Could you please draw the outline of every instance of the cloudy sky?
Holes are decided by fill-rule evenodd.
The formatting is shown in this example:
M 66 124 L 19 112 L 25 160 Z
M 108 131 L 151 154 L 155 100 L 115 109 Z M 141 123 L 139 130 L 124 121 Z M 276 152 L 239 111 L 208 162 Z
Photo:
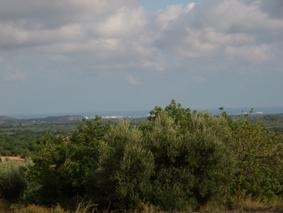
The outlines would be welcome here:
M 0 0 L 0 114 L 24 114 L 134 110 L 148 110 L 154 106 L 167 104 L 173 98 L 185 105 L 195 108 L 234 107 L 283 106 L 283 0 L 277 0 L 145 0 L 8 0 Z

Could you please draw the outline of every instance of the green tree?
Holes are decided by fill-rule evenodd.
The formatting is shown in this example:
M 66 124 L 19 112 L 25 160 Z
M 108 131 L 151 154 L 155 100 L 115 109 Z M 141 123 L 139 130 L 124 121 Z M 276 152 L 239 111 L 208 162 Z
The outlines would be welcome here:
M 32 198 L 33 199 L 39 202 L 48 204 L 72 202 L 72 200 L 78 197 L 85 198 L 83 197 L 91 198 L 95 193 L 90 191 L 91 187 L 96 184 L 97 179 L 96 174 L 100 167 L 101 162 L 107 153 L 108 148 L 102 139 L 103 135 L 107 133 L 108 126 L 102 124 L 99 118 L 97 118 L 92 121 L 83 121 L 79 127 L 77 132 L 74 133 L 72 137 L 56 136 L 46 138 L 40 150 L 34 158 L 34 164 L 30 170 L 29 177 L 32 186 L 37 186 L 34 190 L 30 190 Z
M 155 162 L 155 175 L 153 178 L 153 192 L 152 199 L 156 205 L 159 205 L 166 209 L 184 209 L 198 206 L 207 202 L 214 197 L 226 194 L 229 194 L 229 186 L 233 172 L 233 160 L 230 156 L 230 151 L 225 145 L 230 135 L 228 134 L 229 128 L 221 129 L 227 123 L 225 119 L 214 117 L 207 114 L 192 112 L 173 102 L 164 109 L 159 109 L 158 113 L 149 121 L 151 128 L 143 129 L 145 142 L 149 150 L 153 153 Z
M 122 123 L 111 128 L 105 139 L 106 143 L 110 146 L 110 152 L 103 165 L 103 169 L 101 173 L 101 184 L 99 184 L 102 202 L 105 206 L 111 204 L 114 208 L 134 208 L 147 200 L 148 195 L 151 191 L 151 184 L 150 180 L 154 167 L 154 163 L 152 154 L 146 150 L 142 143 L 142 136 L 139 130 L 130 127 L 129 123 Z

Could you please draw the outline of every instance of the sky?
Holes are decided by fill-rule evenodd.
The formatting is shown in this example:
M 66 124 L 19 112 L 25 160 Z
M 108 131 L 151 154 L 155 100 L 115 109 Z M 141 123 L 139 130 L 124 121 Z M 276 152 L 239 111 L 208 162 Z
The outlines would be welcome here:
M 165 106 L 172 98 L 190 108 L 243 107 L 258 107 L 283 106 L 283 0 L 200 0 L 196 1 L 176 0 L 68 0 L 0 0 L 0 115 L 112 111 L 149 110 L 158 105 Z

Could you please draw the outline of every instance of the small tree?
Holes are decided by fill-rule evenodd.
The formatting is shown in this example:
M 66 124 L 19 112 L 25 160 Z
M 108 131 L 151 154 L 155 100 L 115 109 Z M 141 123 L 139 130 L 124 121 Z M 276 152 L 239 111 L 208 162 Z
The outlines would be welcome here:
M 116 126 L 112 127 L 109 133 L 105 138 L 106 142 L 110 147 L 110 153 L 105 161 L 103 165 L 103 169 L 101 173 L 101 178 L 102 183 L 98 185 L 101 191 L 101 202 L 105 205 L 110 204 L 116 208 L 136 208 L 138 205 L 147 200 L 148 195 L 151 191 L 151 184 L 150 179 L 152 175 L 154 167 L 154 163 L 152 154 L 146 150 L 142 143 L 141 133 L 136 129 L 131 128 L 128 123 L 123 123 Z

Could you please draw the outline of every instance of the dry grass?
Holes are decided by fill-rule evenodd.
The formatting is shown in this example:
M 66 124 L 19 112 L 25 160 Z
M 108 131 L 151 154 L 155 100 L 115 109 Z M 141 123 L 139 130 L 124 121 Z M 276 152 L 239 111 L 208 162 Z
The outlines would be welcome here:
M 283 200 L 274 199 L 272 200 L 253 199 L 248 198 L 250 199 L 246 199 L 240 202 L 241 209 L 244 211 L 253 212 L 278 212 L 283 213 Z
M 26 160 L 19 156 L 1 156 L 0 159 L 0 161 L 4 162 L 7 161 L 15 161 L 22 162 Z
M 133 211 L 136 213 L 142 212 L 143 213 L 156 213 L 154 212 L 163 213 L 165 212 L 161 210 L 157 207 L 151 204 L 142 204 L 140 208 L 140 210 Z
M 79 203 L 77 208 L 75 211 L 71 211 L 65 210 L 61 207 L 59 205 L 55 207 L 51 208 L 30 204 L 24 207 L 12 207 L 6 202 L 0 199 L 0 213 L 96 213 L 100 212 L 105 213 L 118 213 L 122 212 L 143 213 L 167 213 L 152 205 L 148 204 L 143 205 L 137 210 L 127 211 L 123 210 L 111 211 L 109 210 L 99 211 L 96 209 L 96 205 L 94 205 L 88 202 L 83 202 Z M 283 213 L 283 200 L 270 200 L 248 199 L 240 201 L 238 210 L 226 211 L 223 206 L 219 205 L 215 202 L 211 202 L 201 208 L 198 212 L 203 213 L 226 213 L 224 212 L 231 213 Z M 179 213 L 192 212 L 192 211 L 177 212 Z
M 93 204 L 89 202 L 80 202 L 78 205 L 76 211 L 75 209 L 75 213 L 92 213 L 97 212 L 96 207 L 98 206 L 95 204 Z
M 216 203 L 209 203 L 201 208 L 200 211 L 202 213 L 283 213 L 283 200 L 274 199 L 272 200 L 254 199 L 248 198 L 240 201 L 236 210 L 229 211 L 225 210 L 223 206 L 219 205 Z
M 7 201 L 0 199 L 0 211 L 1 213 L 9 209 L 10 207 L 10 205 Z
M 92 204 L 88 202 L 80 202 L 77 207 L 75 211 L 71 211 L 63 209 L 62 207 L 58 205 L 55 207 L 50 208 L 33 204 L 29 204 L 28 206 L 17 206 L 11 205 L 7 202 L 3 200 L 0 200 L 0 213 L 94 213 L 98 212 L 96 209 L 96 205 Z M 106 211 L 109 212 L 111 211 Z
M 208 202 L 208 203 L 200 208 L 199 212 L 209 213 L 212 212 L 210 213 L 215 212 L 225 212 L 225 209 L 223 205 L 221 205 L 217 202 Z
M 8 209 L 0 209 L 0 212 L 3 213 L 70 213 L 69 211 L 65 211 L 64 209 L 59 206 L 57 206 L 53 208 L 49 208 L 32 204 L 29 205 L 25 207 L 11 207 Z
M 18 209 L 17 209 L 13 212 L 16 213 L 65 213 L 65 211 L 59 207 L 52 208 L 52 209 L 39 206 L 35 205 L 30 205 L 24 208 Z

